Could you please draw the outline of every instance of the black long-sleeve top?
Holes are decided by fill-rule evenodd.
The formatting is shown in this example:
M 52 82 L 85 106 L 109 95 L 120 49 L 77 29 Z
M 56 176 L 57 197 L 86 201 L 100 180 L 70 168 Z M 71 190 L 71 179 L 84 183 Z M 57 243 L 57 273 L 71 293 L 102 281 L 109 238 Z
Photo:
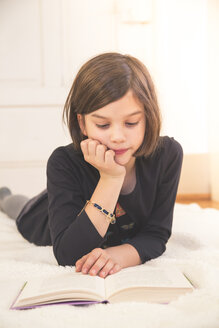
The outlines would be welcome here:
M 48 213 L 48 223 L 55 256 L 60 265 L 74 265 L 77 260 L 95 248 L 99 247 L 104 248 L 128 243 L 136 248 L 143 263 L 159 256 L 165 251 L 167 242 L 171 234 L 172 223 L 174 206 L 180 174 L 183 154 L 181 145 L 171 137 L 160 137 L 160 144 L 155 153 L 147 158 L 141 157 L 136 158 L 136 186 L 130 194 L 124 195 L 120 194 L 115 212 L 117 217 L 116 224 L 110 225 L 104 238 L 100 235 L 84 210 L 80 212 L 92 195 L 100 177 L 98 170 L 84 160 L 82 153 L 74 151 L 73 144 L 57 148 L 48 159 L 47 169 Z
M 30 200 L 24 207 L 16 219 L 17 228 L 26 240 L 39 245 L 53 245 L 54 253 L 59 265 L 74 265 L 79 258 L 98 247 L 104 248 L 128 243 L 136 248 L 143 263 L 160 255 L 165 251 L 167 242 L 171 234 L 173 211 L 182 164 L 183 151 L 179 143 L 172 138 L 161 136 L 159 146 L 152 156 L 145 158 L 139 156 L 136 160 L 136 186 L 130 194 L 119 196 L 115 212 L 117 219 L 116 224 L 110 225 L 103 239 L 85 212 L 81 212 L 87 200 L 90 199 L 100 178 L 98 170 L 85 161 L 81 152 L 76 152 L 71 144 L 56 149 L 49 158 L 47 166 L 47 189 Z

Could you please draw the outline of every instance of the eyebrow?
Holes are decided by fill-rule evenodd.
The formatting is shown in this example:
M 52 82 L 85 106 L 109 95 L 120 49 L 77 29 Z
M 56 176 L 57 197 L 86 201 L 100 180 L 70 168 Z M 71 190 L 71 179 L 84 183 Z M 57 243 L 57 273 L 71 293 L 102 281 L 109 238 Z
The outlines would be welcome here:
M 93 114 L 90 116 L 103 119 L 108 119 L 108 117 L 102 116 L 97 114 Z M 126 115 L 126 117 L 128 117 L 136 115 L 142 113 L 142 111 L 137 111 L 135 112 L 134 112 L 130 114 Z

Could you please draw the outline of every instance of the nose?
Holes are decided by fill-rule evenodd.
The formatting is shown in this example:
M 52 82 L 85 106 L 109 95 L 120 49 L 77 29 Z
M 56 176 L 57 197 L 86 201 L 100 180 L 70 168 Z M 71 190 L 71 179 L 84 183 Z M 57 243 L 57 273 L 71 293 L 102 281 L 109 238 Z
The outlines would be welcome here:
M 110 133 L 110 138 L 111 142 L 117 143 L 121 143 L 125 141 L 126 140 L 124 131 L 123 130 L 120 126 L 116 126 L 118 127 L 113 127 Z

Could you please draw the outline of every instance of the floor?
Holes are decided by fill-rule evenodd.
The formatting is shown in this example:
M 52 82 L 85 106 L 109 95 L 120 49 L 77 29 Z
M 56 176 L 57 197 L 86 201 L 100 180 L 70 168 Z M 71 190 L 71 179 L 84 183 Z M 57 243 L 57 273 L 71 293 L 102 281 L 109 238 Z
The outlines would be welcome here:
M 177 201 L 177 203 L 186 204 L 194 203 L 198 203 L 200 207 L 205 208 L 214 208 L 219 210 L 219 202 L 217 202 L 209 200 L 199 200 L 191 201 L 193 200 L 189 201 L 189 200 L 184 201 L 180 200 L 182 201 Z

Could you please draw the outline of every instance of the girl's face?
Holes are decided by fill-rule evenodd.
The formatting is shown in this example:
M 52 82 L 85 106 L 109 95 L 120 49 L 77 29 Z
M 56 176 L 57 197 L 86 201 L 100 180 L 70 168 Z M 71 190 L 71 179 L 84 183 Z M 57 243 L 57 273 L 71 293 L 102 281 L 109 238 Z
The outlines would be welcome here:
M 89 138 L 97 140 L 102 144 L 106 145 L 110 149 L 114 150 L 115 154 L 115 161 L 119 164 L 130 168 L 134 165 L 135 159 L 133 155 L 142 144 L 145 132 L 145 118 L 143 105 L 133 96 L 133 93 L 130 89 L 122 98 L 103 107 L 91 113 L 85 115 L 85 124 L 83 124 L 82 115 L 78 114 L 78 120 L 83 134 Z

